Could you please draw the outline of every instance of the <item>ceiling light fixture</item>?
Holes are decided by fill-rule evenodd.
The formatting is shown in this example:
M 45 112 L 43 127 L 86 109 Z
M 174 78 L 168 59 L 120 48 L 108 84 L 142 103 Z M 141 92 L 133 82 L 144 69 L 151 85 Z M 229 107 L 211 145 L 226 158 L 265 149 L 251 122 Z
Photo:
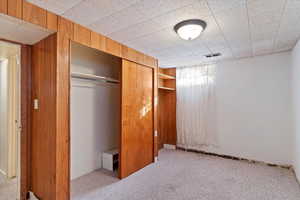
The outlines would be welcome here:
M 192 40 L 198 37 L 203 32 L 207 25 L 205 21 L 198 19 L 189 19 L 191 20 L 186 20 L 179 23 L 174 26 L 174 30 L 182 39 L 187 40 Z

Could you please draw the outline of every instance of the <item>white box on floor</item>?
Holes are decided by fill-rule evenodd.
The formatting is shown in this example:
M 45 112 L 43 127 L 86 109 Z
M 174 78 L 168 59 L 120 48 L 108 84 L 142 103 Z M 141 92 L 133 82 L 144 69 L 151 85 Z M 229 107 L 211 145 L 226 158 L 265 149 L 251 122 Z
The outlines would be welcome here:
M 102 168 L 112 171 L 116 170 L 118 167 L 119 153 L 118 149 L 112 149 L 114 150 L 107 151 L 102 153 Z

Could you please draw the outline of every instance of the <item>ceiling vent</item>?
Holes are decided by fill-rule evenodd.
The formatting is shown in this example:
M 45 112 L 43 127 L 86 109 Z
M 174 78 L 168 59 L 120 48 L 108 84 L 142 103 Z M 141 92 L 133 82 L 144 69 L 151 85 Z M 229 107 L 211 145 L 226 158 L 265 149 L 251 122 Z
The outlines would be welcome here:
M 204 56 L 207 58 L 209 58 L 221 56 L 221 53 L 211 53 L 213 54 L 208 54 Z

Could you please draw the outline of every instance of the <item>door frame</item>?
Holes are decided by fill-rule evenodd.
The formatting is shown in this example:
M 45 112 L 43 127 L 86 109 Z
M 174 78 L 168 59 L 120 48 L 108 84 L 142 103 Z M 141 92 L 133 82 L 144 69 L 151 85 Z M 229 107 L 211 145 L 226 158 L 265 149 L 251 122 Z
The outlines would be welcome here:
M 21 200 L 25 200 L 28 198 L 30 187 L 30 155 L 31 121 L 31 101 L 32 97 L 31 92 L 32 88 L 31 79 L 31 46 L 27 45 L 21 44 L 21 51 L 20 74 L 21 84 L 20 93 L 21 109 L 20 113 L 21 123 L 20 150 L 20 192 L 20 196 Z
M 19 188 L 20 193 L 18 195 L 21 200 L 26 200 L 29 194 L 30 186 L 30 150 L 31 116 L 31 46 L 27 45 L 17 42 L 0 38 L 0 41 L 19 45 L 20 49 L 20 67 L 19 65 L 20 75 L 19 81 L 20 105 L 21 132 L 20 137 L 20 147 L 18 150 L 19 156 L 18 160 L 19 160 Z

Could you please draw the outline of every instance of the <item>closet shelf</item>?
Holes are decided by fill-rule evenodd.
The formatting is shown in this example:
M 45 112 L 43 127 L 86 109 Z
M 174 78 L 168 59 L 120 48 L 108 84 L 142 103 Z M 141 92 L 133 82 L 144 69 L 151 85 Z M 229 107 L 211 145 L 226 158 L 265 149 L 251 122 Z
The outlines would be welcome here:
M 175 91 L 175 88 L 172 88 L 160 86 L 158 88 L 163 90 L 174 91 Z
M 166 74 L 160 73 L 158 74 L 160 79 L 171 79 L 172 80 L 176 79 L 175 76 L 168 75 Z
M 92 75 L 94 74 L 88 74 L 76 72 L 72 72 L 71 75 L 71 77 L 76 78 L 89 80 L 98 81 L 104 81 L 110 83 L 119 83 L 119 80 L 107 77 Z

